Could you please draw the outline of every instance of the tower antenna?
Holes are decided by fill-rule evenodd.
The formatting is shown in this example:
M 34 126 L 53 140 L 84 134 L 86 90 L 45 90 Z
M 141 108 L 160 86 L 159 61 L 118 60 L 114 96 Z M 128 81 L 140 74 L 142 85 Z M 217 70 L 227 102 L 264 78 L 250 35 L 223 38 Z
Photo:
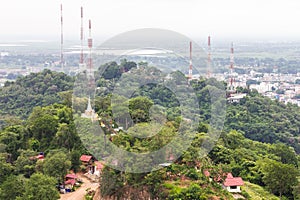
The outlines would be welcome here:
M 189 61 L 190 61 L 189 65 L 189 69 L 188 80 L 191 80 L 192 78 L 192 67 L 193 69 L 192 60 L 192 41 L 190 41 L 190 56 Z
M 61 15 L 61 48 L 60 63 L 62 71 L 64 71 L 64 57 L 63 53 L 64 55 L 63 48 L 63 7 L 61 3 L 60 7 Z
M 83 7 L 81 7 L 81 22 L 80 37 L 81 42 L 80 47 L 80 58 L 79 67 L 83 67 L 84 63 L 83 47 L 83 42 L 84 38 L 83 33 Z
M 93 67 L 92 56 L 92 52 L 93 42 L 91 32 L 91 20 L 89 20 L 89 32 L 88 45 L 89 51 L 88 68 L 88 73 L 87 71 L 90 86 L 92 86 L 94 83 L 94 76 Z
M 233 77 L 234 69 L 234 50 L 233 43 L 231 43 L 231 50 L 230 61 L 230 65 L 229 80 L 229 90 L 230 92 L 234 92 L 234 75 Z
M 211 74 L 211 38 L 212 37 L 208 36 L 208 53 L 207 68 L 207 78 L 210 78 Z

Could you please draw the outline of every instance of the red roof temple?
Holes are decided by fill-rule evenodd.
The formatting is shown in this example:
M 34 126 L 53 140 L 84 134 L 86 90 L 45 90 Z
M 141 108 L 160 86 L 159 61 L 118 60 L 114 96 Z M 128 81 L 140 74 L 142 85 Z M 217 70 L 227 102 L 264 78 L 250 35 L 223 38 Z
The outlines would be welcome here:
M 236 186 L 240 186 L 244 185 L 244 183 L 241 177 L 233 177 L 233 176 L 230 172 L 229 174 L 228 172 L 227 177 L 224 182 L 223 184 L 225 187 Z

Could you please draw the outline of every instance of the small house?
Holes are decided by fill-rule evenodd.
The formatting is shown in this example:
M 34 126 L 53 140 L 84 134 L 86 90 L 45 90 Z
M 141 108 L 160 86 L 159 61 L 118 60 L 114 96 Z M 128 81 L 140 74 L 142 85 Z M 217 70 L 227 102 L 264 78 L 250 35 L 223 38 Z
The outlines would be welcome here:
M 39 160 L 43 161 L 45 157 L 43 152 L 41 152 L 36 156 L 32 156 L 28 158 L 31 160 Z
M 211 177 L 211 174 L 208 169 L 207 169 L 203 171 L 204 175 L 209 178 L 209 181 L 214 181 L 219 183 L 223 185 L 223 188 L 227 190 L 228 192 L 235 193 L 239 193 L 241 192 L 241 188 L 240 187 L 245 184 L 244 183 L 241 177 L 233 177 L 232 173 L 222 173 L 222 177 L 221 175 L 214 176 L 216 177 Z M 225 178 L 222 178 L 223 177 Z
M 72 189 L 73 187 L 76 183 L 77 176 L 74 174 L 67 174 L 65 177 L 65 181 L 64 185 L 65 183 L 65 188 L 68 189 Z
M 223 183 L 223 187 L 227 189 L 227 191 L 228 191 L 232 193 L 240 193 L 241 191 L 240 187 L 243 185 L 244 185 L 244 183 L 241 177 L 232 177 L 234 176 L 230 173 L 228 173 L 226 178 L 224 182 Z
M 93 174 L 95 170 L 94 163 L 97 160 L 91 155 L 82 155 L 80 158 L 81 163 L 82 161 L 82 165 L 84 165 L 86 169 L 89 173 Z

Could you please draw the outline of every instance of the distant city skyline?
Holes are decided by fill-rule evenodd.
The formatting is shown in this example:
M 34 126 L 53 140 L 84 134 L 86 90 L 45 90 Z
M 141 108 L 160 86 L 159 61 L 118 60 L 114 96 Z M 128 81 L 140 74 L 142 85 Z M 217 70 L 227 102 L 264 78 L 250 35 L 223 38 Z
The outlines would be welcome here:
M 220 0 L 105 0 L 92 0 L 86 1 L 75 0 L 71 1 L 49 0 L 38 1 L 34 0 L 11 0 L 4 3 L 0 6 L 0 16 L 1 24 L 0 41 L 3 42 L 7 39 L 40 40 L 48 39 L 59 40 L 60 36 L 60 4 L 63 3 L 64 23 L 64 34 L 65 40 L 77 40 L 80 36 L 80 6 L 84 6 L 84 14 L 85 36 L 87 36 L 88 31 L 87 27 L 88 19 L 92 19 L 92 34 L 95 38 L 99 37 L 104 40 L 126 31 L 142 28 L 160 28 L 172 30 L 178 32 L 194 39 L 205 37 L 212 34 L 212 38 L 228 38 L 232 39 L 236 38 L 263 39 L 300 40 L 300 30 L 299 26 L 300 12 L 300 1 L 296 0 L 289 0 L 285 1 L 281 0 L 266 1 L 256 0 L 228 0 L 224 1 Z

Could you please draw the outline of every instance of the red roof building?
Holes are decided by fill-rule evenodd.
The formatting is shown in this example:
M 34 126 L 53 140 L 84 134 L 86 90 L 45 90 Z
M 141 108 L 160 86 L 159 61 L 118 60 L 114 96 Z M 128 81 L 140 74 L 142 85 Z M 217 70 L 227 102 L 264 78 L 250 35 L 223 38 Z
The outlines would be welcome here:
M 66 181 L 65 180 L 65 185 L 69 185 L 74 186 L 76 182 L 76 180 L 74 179 L 70 179 Z
M 36 158 L 39 160 L 43 160 L 44 159 L 44 155 L 38 155 Z
M 90 162 L 90 161 L 92 158 L 92 156 L 86 155 L 82 155 L 80 158 L 81 161 L 84 162 Z
M 223 174 L 222 178 L 221 176 L 220 174 L 215 177 L 211 178 L 211 174 L 209 170 L 210 169 L 205 169 L 203 172 L 204 175 L 209 178 L 210 181 L 214 180 L 216 182 L 222 183 L 223 181 L 223 187 L 229 191 L 229 192 L 236 193 L 240 193 L 241 191 L 240 186 L 243 186 L 244 184 L 244 183 L 241 177 L 233 177 L 232 173 L 223 173 Z M 224 181 L 223 177 L 222 179 L 223 176 L 225 179 Z
M 244 183 L 241 177 L 232 177 L 234 176 L 230 173 L 228 173 L 227 177 L 224 182 L 223 185 L 227 187 L 228 186 L 240 186 L 244 185 Z
M 230 192 L 237 192 L 237 193 L 241 192 L 240 187 L 240 186 L 244 185 L 244 183 L 241 177 L 232 177 L 234 176 L 230 173 L 228 173 L 226 178 L 223 184 L 224 187 Z
M 94 156 L 90 155 L 83 155 L 80 158 L 81 163 L 82 161 L 82 166 L 83 164 L 86 168 L 86 171 L 89 173 L 93 174 L 95 170 L 95 167 L 94 162 L 97 161 Z
M 71 188 L 75 185 L 77 177 L 75 174 L 67 174 L 65 177 L 66 181 L 65 182 L 66 187 L 67 186 L 66 188 Z
M 74 174 L 68 174 L 64 177 L 67 179 L 76 179 L 78 177 Z

